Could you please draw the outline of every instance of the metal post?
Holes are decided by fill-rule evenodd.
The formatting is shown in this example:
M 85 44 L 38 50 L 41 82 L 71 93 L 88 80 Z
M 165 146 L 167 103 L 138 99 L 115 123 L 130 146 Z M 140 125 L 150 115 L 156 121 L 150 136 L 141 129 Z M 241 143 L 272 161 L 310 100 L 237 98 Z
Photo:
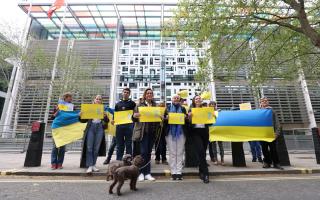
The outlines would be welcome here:
M 51 76 L 51 81 L 49 87 L 48 96 L 46 106 L 46 110 L 44 119 L 44 123 L 47 124 L 49 114 L 51 98 L 53 89 L 54 79 L 55 81 L 55 76 L 57 68 L 59 52 L 60 52 L 60 48 L 62 37 L 63 32 L 64 24 L 68 3 L 66 1 L 65 5 L 64 10 L 63 20 L 62 18 L 61 24 L 59 37 L 56 51 L 54 63 Z

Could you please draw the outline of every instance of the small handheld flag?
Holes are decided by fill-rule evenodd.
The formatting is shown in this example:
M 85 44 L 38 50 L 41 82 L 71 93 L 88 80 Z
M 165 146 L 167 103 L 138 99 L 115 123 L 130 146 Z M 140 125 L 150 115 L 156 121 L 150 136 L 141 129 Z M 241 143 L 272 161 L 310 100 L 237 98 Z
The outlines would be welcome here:
M 48 17 L 51 18 L 54 11 L 62 7 L 65 3 L 65 1 L 63 0 L 56 0 L 54 3 L 49 9 L 47 13 Z

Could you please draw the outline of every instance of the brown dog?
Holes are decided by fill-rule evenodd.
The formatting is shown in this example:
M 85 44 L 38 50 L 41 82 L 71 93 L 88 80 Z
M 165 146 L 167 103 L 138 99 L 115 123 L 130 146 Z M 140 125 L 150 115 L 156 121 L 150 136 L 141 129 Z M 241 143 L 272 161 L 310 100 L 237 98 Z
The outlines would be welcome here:
M 122 161 L 116 160 L 117 161 L 112 161 L 108 166 L 107 172 L 107 176 L 106 180 L 109 181 L 110 179 L 113 180 L 113 176 L 115 171 L 120 167 L 126 166 L 130 166 L 131 165 L 132 157 L 130 154 L 126 154 L 125 156 L 124 154 Z
M 113 183 L 110 186 L 109 190 L 109 194 L 113 194 L 113 188 L 118 182 L 117 191 L 117 195 L 120 196 L 121 194 L 120 190 L 123 185 L 125 180 L 128 179 L 130 179 L 130 189 L 134 191 L 137 191 L 136 185 L 139 174 L 139 167 L 141 167 L 143 165 L 144 161 L 143 157 L 139 155 L 135 157 L 134 158 L 131 166 L 125 166 L 118 168 L 115 172 L 113 177 L 114 179 Z

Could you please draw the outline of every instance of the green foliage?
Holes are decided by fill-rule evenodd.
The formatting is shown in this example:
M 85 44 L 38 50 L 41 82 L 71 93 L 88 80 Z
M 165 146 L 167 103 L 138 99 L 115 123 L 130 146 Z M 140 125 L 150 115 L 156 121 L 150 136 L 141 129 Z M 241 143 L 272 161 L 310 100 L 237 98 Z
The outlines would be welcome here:
M 199 60 L 199 69 L 197 77 L 201 80 L 220 79 L 234 79 L 240 74 L 245 74 L 253 86 L 258 85 L 272 77 L 283 79 L 291 79 L 296 77 L 300 68 L 307 74 L 314 77 L 319 77 L 320 73 L 320 57 L 319 48 L 314 45 L 309 37 L 305 34 L 300 32 L 301 26 L 295 10 L 290 6 L 291 1 L 261 0 L 246 1 L 240 0 L 227 1 L 215 0 L 182 0 L 179 5 L 174 20 L 168 23 L 165 28 L 164 37 L 171 37 L 175 35 L 178 40 L 186 41 L 193 47 L 206 49 L 206 53 L 205 57 Z M 313 29 L 319 32 L 319 24 L 317 21 L 319 14 L 320 1 L 312 1 L 305 4 L 305 10 L 310 24 L 312 24 Z

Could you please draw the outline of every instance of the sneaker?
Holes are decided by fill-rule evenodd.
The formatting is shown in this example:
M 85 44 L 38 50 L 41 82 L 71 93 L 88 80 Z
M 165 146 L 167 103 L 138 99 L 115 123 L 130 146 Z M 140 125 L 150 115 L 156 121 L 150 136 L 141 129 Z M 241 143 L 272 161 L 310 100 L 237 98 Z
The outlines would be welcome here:
M 221 165 L 224 166 L 226 164 L 224 162 L 224 158 L 221 158 Z
M 108 160 L 107 158 L 103 163 L 104 165 L 108 165 L 110 162 L 109 158 Z
M 93 173 L 94 172 L 98 172 L 100 170 L 94 166 L 92 168 Z
M 183 178 L 182 174 L 177 174 L 176 176 L 178 181 L 179 179 L 180 181 L 184 179 Z
M 263 160 L 260 156 L 258 159 L 258 162 L 263 163 Z
M 214 161 L 214 165 L 218 165 L 218 162 L 216 161 Z
M 177 175 L 176 174 L 172 174 L 171 179 L 172 180 L 176 181 L 175 180 L 177 179 Z
M 87 170 L 86 173 L 92 173 L 93 169 L 91 165 Z
M 209 183 L 209 176 L 207 175 L 205 175 L 203 179 L 203 181 L 205 184 Z
M 145 180 L 151 181 L 155 181 L 155 178 L 150 175 L 152 174 L 147 174 L 146 176 L 145 174 L 145 178 L 144 176 Z
M 278 164 L 275 164 L 274 167 L 276 169 L 283 170 L 285 169 Z
M 51 169 L 53 170 L 57 169 L 57 165 L 55 164 L 51 164 Z
M 63 168 L 62 164 L 57 164 L 57 167 L 55 168 L 59 169 L 63 169 Z
M 144 174 L 141 173 L 138 178 L 138 181 L 141 182 L 145 180 L 145 178 Z
M 253 161 L 251 162 L 257 162 L 257 159 L 255 158 L 251 160 Z

